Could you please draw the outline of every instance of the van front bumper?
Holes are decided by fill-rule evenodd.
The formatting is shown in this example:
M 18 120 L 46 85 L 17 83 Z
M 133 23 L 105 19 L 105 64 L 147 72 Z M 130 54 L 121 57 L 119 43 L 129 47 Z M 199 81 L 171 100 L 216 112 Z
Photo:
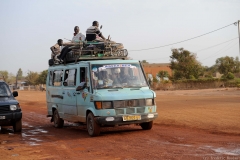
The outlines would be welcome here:
M 141 114 L 141 120 L 135 120 L 123 121 L 123 116 L 127 116 L 125 115 L 112 116 L 100 117 L 95 117 L 95 121 L 100 125 L 106 126 L 119 125 L 137 124 L 138 124 L 146 122 L 149 122 L 154 120 L 158 117 L 158 113 L 148 113 L 146 114 Z

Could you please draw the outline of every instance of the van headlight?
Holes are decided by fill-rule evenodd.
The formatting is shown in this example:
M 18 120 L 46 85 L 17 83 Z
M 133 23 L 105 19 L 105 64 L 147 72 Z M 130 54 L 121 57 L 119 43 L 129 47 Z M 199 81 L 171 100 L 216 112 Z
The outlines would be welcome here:
M 153 106 L 154 104 L 154 100 L 152 99 L 146 99 L 146 106 Z
M 102 102 L 102 109 L 112 109 L 112 102 Z
M 10 105 L 10 110 L 15 111 L 13 110 L 17 110 L 17 106 L 15 105 Z
M 96 101 L 95 104 L 95 108 L 98 109 L 112 109 L 112 102 L 110 101 L 100 102 L 102 101 Z

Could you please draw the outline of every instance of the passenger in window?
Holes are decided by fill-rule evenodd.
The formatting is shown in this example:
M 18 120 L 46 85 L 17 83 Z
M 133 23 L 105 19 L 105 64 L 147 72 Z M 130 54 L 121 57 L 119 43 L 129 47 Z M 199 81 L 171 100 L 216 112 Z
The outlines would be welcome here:
M 101 85 L 106 86 L 112 86 L 113 80 L 110 79 L 108 75 L 108 72 L 106 71 L 101 71 L 100 73 L 99 71 L 98 84 L 98 85 L 103 86 Z
M 121 84 L 120 70 L 120 68 L 115 68 L 113 73 L 112 76 L 113 81 L 113 85 L 116 85 Z

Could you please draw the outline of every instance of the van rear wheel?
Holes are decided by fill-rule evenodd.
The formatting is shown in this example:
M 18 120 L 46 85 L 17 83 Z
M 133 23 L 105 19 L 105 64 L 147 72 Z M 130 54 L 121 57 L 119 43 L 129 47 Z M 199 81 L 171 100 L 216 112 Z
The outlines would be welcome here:
M 90 112 L 87 116 L 87 126 L 88 134 L 93 137 L 96 136 L 98 136 L 100 133 L 100 126 L 98 125 L 94 119 L 94 117 L 93 113 Z
M 150 130 L 152 128 L 153 122 L 154 121 L 150 121 L 150 122 L 141 123 L 140 126 L 141 126 L 143 130 Z
M 58 128 L 62 128 L 64 124 L 64 120 L 62 118 L 61 119 L 57 110 L 55 110 L 54 113 L 53 117 L 54 127 Z

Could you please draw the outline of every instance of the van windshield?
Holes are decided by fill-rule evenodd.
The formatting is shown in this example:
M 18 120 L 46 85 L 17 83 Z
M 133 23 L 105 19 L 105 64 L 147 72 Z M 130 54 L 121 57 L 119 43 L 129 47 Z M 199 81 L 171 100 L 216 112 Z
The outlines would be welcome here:
M 130 63 L 128 64 L 100 64 L 102 65 L 97 64 L 93 64 L 92 66 L 92 70 L 91 74 L 93 81 L 93 88 L 97 89 L 112 88 L 136 88 L 147 87 L 148 85 L 144 76 L 141 68 L 139 64 L 135 63 Z
M 6 97 L 7 95 L 7 97 L 11 95 L 11 93 L 8 87 L 5 83 L 0 83 L 0 97 Z

